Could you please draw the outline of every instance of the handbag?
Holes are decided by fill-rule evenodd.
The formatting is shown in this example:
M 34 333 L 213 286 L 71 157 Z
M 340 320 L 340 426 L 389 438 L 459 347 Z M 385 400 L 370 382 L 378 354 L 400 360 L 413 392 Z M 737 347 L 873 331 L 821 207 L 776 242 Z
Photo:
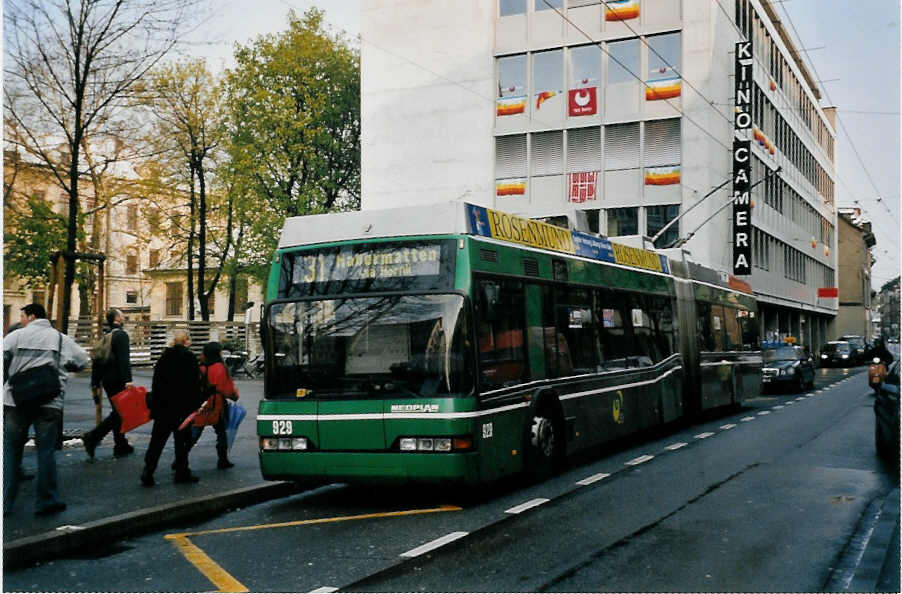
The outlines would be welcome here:
M 59 374 L 59 360 L 63 333 L 59 333 L 59 344 L 54 363 L 30 368 L 16 373 L 9 378 L 9 385 L 15 405 L 23 409 L 35 409 L 48 403 L 61 393 L 62 389 Z
M 121 419 L 121 423 L 120 432 L 125 433 L 135 428 L 145 424 L 151 420 L 151 414 L 146 404 L 147 400 L 147 391 L 145 387 L 139 386 L 132 386 L 115 395 L 110 399 L 113 406 Z

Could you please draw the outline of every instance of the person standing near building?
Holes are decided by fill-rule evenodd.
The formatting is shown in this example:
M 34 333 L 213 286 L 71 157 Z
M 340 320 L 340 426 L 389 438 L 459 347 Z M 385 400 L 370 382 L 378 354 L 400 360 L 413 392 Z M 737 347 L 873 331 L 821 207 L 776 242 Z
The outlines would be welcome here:
M 179 429 L 183 421 L 203 403 L 200 381 L 200 371 L 197 359 L 189 349 L 191 342 L 187 330 L 175 330 L 171 346 L 165 349 L 155 366 L 152 383 L 151 414 L 154 419 L 150 443 L 145 455 L 145 465 L 140 478 L 143 486 L 150 487 L 156 484 L 153 476 L 163 449 L 170 435 L 174 433 L 176 483 L 191 483 L 199 481 L 198 477 L 191 474 L 188 463 L 188 452 L 190 448 L 191 426 Z
M 123 327 L 124 315 L 119 309 L 110 309 L 106 315 L 107 323 L 110 327 L 109 338 L 109 351 L 100 359 L 95 359 L 92 369 L 91 385 L 93 390 L 102 385 L 108 400 L 132 385 L 129 338 Z M 96 427 L 82 435 L 82 441 L 89 457 L 93 458 L 96 447 L 109 432 L 113 431 L 114 441 L 113 455 L 117 457 L 131 454 L 134 450 L 121 431 L 121 419 L 110 399 L 111 413 Z
M 54 329 L 46 318 L 46 309 L 40 304 L 29 304 L 22 309 L 21 320 L 22 328 L 6 336 L 3 341 L 4 371 L 4 493 L 3 503 L 5 516 L 11 513 L 18 489 L 18 473 L 30 427 L 34 425 L 38 462 L 38 476 L 36 490 L 36 515 L 48 515 L 66 510 L 66 504 L 60 499 L 57 477 L 55 455 L 58 435 L 61 431 L 63 412 L 63 402 L 68 376 L 67 372 L 85 368 L 90 360 L 87 352 L 70 338 Z M 36 407 L 20 407 L 16 405 L 8 379 L 22 372 L 46 365 L 56 366 L 59 377 L 59 392 L 47 402 Z

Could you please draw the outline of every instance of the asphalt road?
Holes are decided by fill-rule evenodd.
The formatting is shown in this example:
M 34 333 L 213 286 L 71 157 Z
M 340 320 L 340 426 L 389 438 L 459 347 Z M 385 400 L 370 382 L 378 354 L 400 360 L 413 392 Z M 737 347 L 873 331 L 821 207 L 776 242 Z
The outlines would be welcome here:
M 563 473 L 538 483 L 516 481 L 473 492 L 417 489 L 374 490 L 333 485 L 226 514 L 214 520 L 113 543 L 107 548 L 4 574 L 4 591 L 288 591 L 636 591 L 817 591 L 846 589 L 854 576 L 881 500 L 898 482 L 897 471 L 886 467 L 874 453 L 872 397 L 863 372 L 843 381 L 849 370 L 818 370 L 817 387 L 804 393 L 770 394 L 750 400 L 743 410 L 574 459 Z

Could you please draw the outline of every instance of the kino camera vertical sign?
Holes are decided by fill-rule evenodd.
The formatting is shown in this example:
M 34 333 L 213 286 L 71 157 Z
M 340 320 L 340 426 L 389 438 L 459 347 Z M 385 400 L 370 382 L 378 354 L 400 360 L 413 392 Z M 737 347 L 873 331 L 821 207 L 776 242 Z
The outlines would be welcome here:
M 751 41 L 740 41 L 735 46 L 735 104 L 734 134 L 737 138 L 741 136 L 743 140 L 733 139 L 733 222 L 732 226 L 733 246 L 733 275 L 751 275 L 751 207 L 750 198 L 751 182 L 751 142 L 746 134 L 740 135 L 735 133 L 751 129 L 752 125 L 752 118 L 751 114 L 753 61 Z

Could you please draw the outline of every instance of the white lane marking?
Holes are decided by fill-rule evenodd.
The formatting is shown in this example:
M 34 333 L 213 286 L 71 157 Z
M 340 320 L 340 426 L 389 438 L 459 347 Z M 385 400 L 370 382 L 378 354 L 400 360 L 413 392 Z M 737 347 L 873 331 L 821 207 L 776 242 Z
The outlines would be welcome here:
M 774 410 L 779 410 L 784 408 L 784 405 L 776 405 L 771 408 Z
M 802 396 L 800 397 L 798 397 L 794 400 L 798 401 L 801 401 L 806 399 L 806 397 Z
M 518 514 L 529 509 L 533 508 L 548 502 L 550 500 L 546 498 L 536 498 L 506 510 L 506 513 L 513 514 Z
M 770 411 L 759 411 L 757 414 L 760 416 L 766 415 L 770 414 Z
M 338 591 L 340 589 L 336 587 L 324 586 L 311 591 L 309 594 L 330 594 Z
M 625 465 L 631 466 L 635 466 L 649 461 L 655 457 L 652 455 L 644 455 L 639 457 L 638 457 L 625 463 Z
M 744 417 L 740 420 L 743 422 L 749 422 L 755 420 L 755 417 Z
M 665 447 L 666 450 L 674 451 L 683 447 L 687 446 L 688 444 L 684 442 L 678 442 Z
M 580 485 L 585 486 L 589 485 L 604 479 L 611 475 L 607 473 L 598 473 L 581 480 L 576 483 Z
M 468 532 L 457 531 L 451 533 L 401 554 L 400 556 L 410 558 L 418 556 L 431 551 L 468 535 Z
M 712 432 L 707 432 L 699 434 L 693 436 L 697 439 L 705 439 L 714 435 L 716 435 Z
M 795 402 L 793 401 L 787 401 L 785 405 L 787 406 L 795 404 Z
M 723 430 L 728 430 L 736 427 L 738 425 L 734 424 L 727 424 L 720 426 L 720 429 Z

